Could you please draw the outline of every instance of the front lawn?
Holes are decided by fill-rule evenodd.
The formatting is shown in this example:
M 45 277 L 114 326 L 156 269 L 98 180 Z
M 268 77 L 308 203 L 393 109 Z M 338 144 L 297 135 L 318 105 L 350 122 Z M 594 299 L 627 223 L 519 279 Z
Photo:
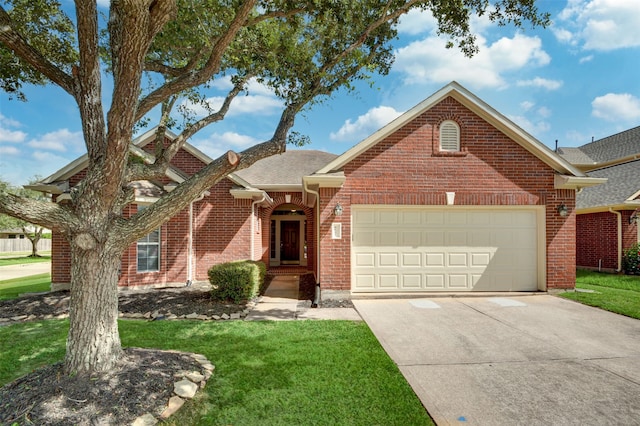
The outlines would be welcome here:
M 640 319 L 640 277 L 634 276 L 611 274 L 580 270 L 577 272 L 576 289 L 579 291 L 560 293 L 560 296 L 569 299 L 585 304 L 634 318 Z
M 24 293 L 33 293 L 50 291 L 51 283 L 50 273 L 41 274 L 7 280 L 0 281 L 0 300 L 13 299 Z
M 123 346 L 171 349 L 205 354 L 217 368 L 203 391 L 165 424 L 172 425 L 308 425 L 331 424 L 358 425 L 427 425 L 432 423 L 427 413 L 395 365 L 386 354 L 364 322 L 333 321 L 231 322 L 208 322 L 174 321 L 150 322 L 129 320 L 119 322 Z M 0 327 L 0 386 L 41 366 L 61 360 L 64 354 L 68 321 L 52 320 Z

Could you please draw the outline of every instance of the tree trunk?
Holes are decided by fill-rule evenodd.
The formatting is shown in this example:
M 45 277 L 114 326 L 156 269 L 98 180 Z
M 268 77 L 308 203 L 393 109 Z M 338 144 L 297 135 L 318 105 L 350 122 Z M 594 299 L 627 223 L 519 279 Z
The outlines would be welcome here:
M 67 340 L 65 363 L 65 371 L 69 374 L 88 374 L 107 371 L 114 367 L 122 353 L 117 321 L 118 315 L 118 296 L 117 285 L 121 254 L 110 252 L 104 243 L 95 242 L 87 233 L 77 238 L 72 245 L 71 297 L 70 304 L 70 328 Z M 80 242 L 81 237 L 86 239 Z

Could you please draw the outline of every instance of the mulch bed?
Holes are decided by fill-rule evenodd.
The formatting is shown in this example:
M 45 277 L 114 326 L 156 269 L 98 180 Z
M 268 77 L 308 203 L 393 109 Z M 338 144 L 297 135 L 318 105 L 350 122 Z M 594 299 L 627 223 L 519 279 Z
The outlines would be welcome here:
M 0 425 L 126 425 L 145 413 L 150 413 L 157 417 L 161 414 L 173 392 L 174 372 L 181 370 L 197 370 L 201 367 L 188 355 L 168 351 L 127 348 L 118 368 L 106 374 L 91 377 L 67 376 L 63 372 L 61 363 L 43 367 L 0 388 Z M 123 313 L 140 313 L 157 312 L 161 314 L 171 313 L 179 316 L 195 313 L 208 316 L 230 314 L 246 309 L 248 304 L 234 304 L 212 301 L 207 286 L 171 288 L 121 292 L 119 296 L 119 310 Z M 68 314 L 69 291 L 61 291 L 24 297 L 19 299 L 0 301 L 0 318 L 7 318 L 32 315 L 41 318 Z M 315 282 L 312 274 L 300 276 L 299 299 L 303 304 L 313 301 L 315 293 Z M 350 300 L 322 300 L 318 308 L 353 307 Z
M 127 348 L 118 368 L 106 374 L 88 377 L 84 376 L 70 376 L 63 373 L 62 362 L 44 367 L 16 380 L 0 389 L 0 425 L 80 425 L 84 426 L 103 425 L 130 425 L 137 417 L 149 413 L 157 417 L 161 414 L 173 392 L 174 374 L 179 370 L 200 371 L 201 367 L 190 355 L 167 351 Z

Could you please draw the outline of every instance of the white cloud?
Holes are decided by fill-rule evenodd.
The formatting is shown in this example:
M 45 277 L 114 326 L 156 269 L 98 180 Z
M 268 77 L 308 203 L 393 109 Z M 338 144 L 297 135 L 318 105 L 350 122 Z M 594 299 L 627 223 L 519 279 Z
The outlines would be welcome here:
M 0 113 L 0 124 L 4 125 L 8 127 L 23 127 L 21 123 L 18 121 L 11 118 L 7 117 Z
M 57 155 L 50 152 L 38 151 L 32 152 L 32 158 L 36 160 L 43 167 L 42 170 L 36 170 L 33 172 L 44 175 L 48 175 L 60 166 L 66 164 L 70 162 L 69 158 Z M 52 169 L 49 171 L 47 170 Z
M 244 135 L 234 132 L 227 132 L 220 134 L 215 132 L 205 139 L 193 140 L 193 145 L 212 158 L 216 158 L 223 154 L 229 150 L 235 150 L 239 151 L 255 144 L 260 141 L 248 135 Z
M 78 151 L 83 144 L 83 136 L 81 132 L 72 132 L 65 128 L 47 133 L 36 139 L 33 139 L 28 142 L 28 145 L 33 148 L 48 150 L 63 152 L 72 151 Z
M 417 9 L 412 9 L 411 11 L 401 17 L 399 21 L 398 30 L 400 34 L 416 35 L 429 33 L 437 28 L 437 21 L 433 16 L 430 10 L 424 11 Z
M 336 132 L 330 133 L 330 139 L 337 141 L 352 141 L 361 139 L 376 131 L 402 114 L 391 107 L 383 106 L 370 109 L 366 114 L 360 116 L 353 122 L 348 118 L 342 127 Z
M 569 0 L 566 7 L 558 16 L 559 21 L 567 28 L 558 27 L 554 32 L 559 41 L 573 45 L 581 45 L 586 49 L 591 50 L 606 51 L 624 48 L 640 46 L 640 39 L 637 35 L 637 30 L 640 25 L 640 1 L 636 0 Z
M 538 77 L 533 78 L 535 79 L 527 80 L 520 80 L 517 82 L 517 86 L 528 87 L 537 87 L 542 88 L 548 90 L 557 90 L 563 85 L 563 81 L 545 79 Z
M 543 120 L 532 121 L 528 118 L 524 116 L 509 116 L 509 119 L 515 123 L 523 129 L 529 133 L 539 138 L 541 134 L 547 132 L 551 127 L 549 123 Z
M 21 123 L 13 119 L 7 117 L 0 113 L 0 143 L 4 142 L 13 143 L 20 143 L 24 141 L 27 137 L 27 133 L 17 130 L 13 130 L 10 128 L 22 127 Z
M 4 142 L 15 143 L 21 143 L 26 139 L 27 135 L 26 133 L 21 131 L 15 130 L 11 130 L 4 127 L 0 123 L 0 143 Z
M 595 98 L 592 102 L 592 115 L 605 120 L 613 122 L 628 122 L 640 120 L 640 99 L 630 94 L 625 93 L 621 94 L 608 93 L 608 94 Z
M 280 112 L 283 107 L 283 102 L 275 96 L 272 89 L 252 79 L 247 84 L 247 94 L 239 94 L 232 102 L 227 117 L 243 115 L 271 115 Z M 189 109 L 199 117 L 203 117 L 211 113 L 207 109 L 201 105 L 196 105 L 188 101 L 183 101 L 181 106 Z M 213 81 L 212 87 L 221 91 L 228 92 L 233 87 L 230 78 L 226 77 Z M 225 100 L 225 96 L 216 96 L 205 99 L 213 113 L 220 108 Z
M 540 107 L 537 111 L 538 115 L 539 115 L 542 117 L 546 118 L 550 117 L 552 113 L 550 109 L 546 107 Z
M 3 145 L 5 146 L 0 145 L 0 154 L 5 155 L 18 155 L 20 154 L 20 150 L 14 146 L 9 146 Z
M 444 40 L 434 36 L 412 43 L 405 47 L 398 49 L 394 66 L 394 70 L 406 74 L 405 83 L 414 84 L 429 82 L 436 83 L 448 83 L 453 79 L 476 88 L 489 87 L 498 88 L 507 86 L 502 74 L 522 69 L 546 65 L 550 62 L 550 57 L 542 48 L 542 41 L 537 37 L 530 37 L 517 33 L 513 38 L 503 37 L 489 45 L 484 37 L 478 35 L 477 42 L 480 49 L 478 53 L 470 59 L 456 49 L 446 49 Z
M 594 55 L 590 55 L 580 58 L 579 63 L 581 64 L 589 62 L 593 60 L 594 59 Z
M 525 111 L 528 111 L 531 110 L 535 105 L 536 104 L 530 101 L 524 101 L 520 103 L 521 108 Z

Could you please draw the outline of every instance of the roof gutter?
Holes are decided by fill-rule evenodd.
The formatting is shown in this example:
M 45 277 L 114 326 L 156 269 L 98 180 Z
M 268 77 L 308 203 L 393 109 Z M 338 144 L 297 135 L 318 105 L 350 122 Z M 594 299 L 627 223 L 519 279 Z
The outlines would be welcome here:
M 620 272 L 622 269 L 622 216 L 621 212 L 613 210 L 612 208 L 609 208 L 609 212 L 615 214 L 617 217 L 617 267 L 616 272 Z
M 555 189 L 575 189 L 579 191 L 584 188 L 598 185 L 606 183 L 608 179 L 606 178 L 598 178 L 583 176 L 573 176 L 557 174 L 554 177 L 554 185 Z

